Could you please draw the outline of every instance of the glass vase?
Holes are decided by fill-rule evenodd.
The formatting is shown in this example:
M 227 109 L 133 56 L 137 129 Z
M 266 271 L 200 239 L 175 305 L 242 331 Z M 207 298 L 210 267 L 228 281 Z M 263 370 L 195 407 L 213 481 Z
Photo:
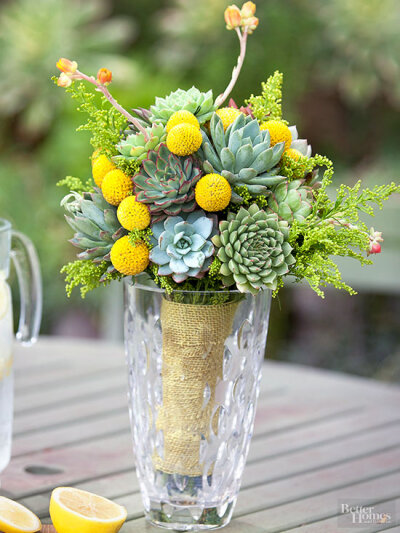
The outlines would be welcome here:
M 271 296 L 271 291 L 261 292 L 255 296 L 234 291 L 202 292 L 176 291 L 169 295 L 148 281 L 125 281 L 125 340 L 129 379 L 129 406 L 136 466 L 146 517 L 155 525 L 181 531 L 215 529 L 229 523 L 239 490 L 252 434 L 267 333 Z

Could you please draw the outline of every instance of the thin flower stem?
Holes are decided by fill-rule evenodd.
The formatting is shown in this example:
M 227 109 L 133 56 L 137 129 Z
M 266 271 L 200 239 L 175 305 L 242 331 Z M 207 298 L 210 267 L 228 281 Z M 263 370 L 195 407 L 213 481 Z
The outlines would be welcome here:
M 231 80 L 224 92 L 218 96 L 215 103 L 218 108 L 228 97 L 232 91 L 235 85 L 240 73 L 245 58 L 248 33 L 247 28 L 244 28 L 243 33 L 241 32 L 239 28 L 236 28 L 236 32 L 238 36 L 240 45 L 240 56 L 239 54 L 237 65 L 233 68 Z
M 145 129 L 135 117 L 134 117 L 119 104 L 113 97 L 105 85 L 103 85 L 97 81 L 94 77 L 87 75 L 77 70 L 72 77 L 76 79 L 83 79 L 94 85 L 105 97 L 111 104 L 116 109 L 143 134 L 146 141 L 148 141 L 149 137 Z

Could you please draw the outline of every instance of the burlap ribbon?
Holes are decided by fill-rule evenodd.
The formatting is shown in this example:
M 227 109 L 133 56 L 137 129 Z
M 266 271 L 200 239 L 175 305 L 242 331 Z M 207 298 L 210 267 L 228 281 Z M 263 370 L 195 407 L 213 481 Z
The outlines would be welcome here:
M 203 473 L 199 455 L 201 438 L 209 436 L 211 423 L 214 433 L 217 431 L 218 415 L 214 416 L 212 421 L 216 382 L 222 378 L 224 343 L 231 332 L 238 301 L 215 305 L 192 305 L 163 300 L 161 310 L 161 320 L 163 339 L 163 361 L 162 365 L 163 399 L 156 423 L 158 429 L 163 431 L 164 447 L 163 458 L 156 454 L 153 456 L 154 467 L 166 473 L 197 476 Z

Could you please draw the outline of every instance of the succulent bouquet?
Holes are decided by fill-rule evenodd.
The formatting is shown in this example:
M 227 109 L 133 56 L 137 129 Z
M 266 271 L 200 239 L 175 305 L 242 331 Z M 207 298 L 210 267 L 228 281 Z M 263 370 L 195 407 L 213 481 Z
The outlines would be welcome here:
M 180 289 L 200 291 L 237 290 L 254 294 L 263 289 L 272 289 L 276 293 L 289 275 L 297 281 L 306 280 L 317 293 L 323 296 L 323 289 L 327 284 L 355 293 L 342 279 L 333 256 L 347 256 L 359 260 L 362 265 L 372 263 L 367 256 L 381 252 L 382 234 L 360 222 L 359 213 L 373 214 L 372 204 L 382 207 L 383 201 L 400 189 L 395 183 L 362 190 L 359 181 L 354 187 L 340 186 L 333 200 L 326 191 L 333 177 L 333 162 L 320 155 L 313 155 L 307 140 L 299 138 L 296 127 L 282 117 L 281 99 L 282 75 L 277 71 L 263 83 L 260 96 L 251 95 L 241 108 L 231 99 L 226 103 L 237 80 L 245 57 L 247 38 L 258 26 L 254 3 L 246 2 L 241 9 L 232 5 L 225 10 L 226 28 L 238 34 L 240 54 L 226 90 L 214 100 L 211 90 L 203 92 L 194 87 L 188 90 L 179 89 L 164 98 L 158 97 L 149 109 L 134 109 L 131 114 L 114 99 L 108 89 L 113 75 L 107 68 L 100 69 L 96 78 L 82 73 L 75 61 L 60 59 L 56 66 L 62 71 L 56 82 L 79 101 L 79 110 L 88 113 L 89 121 L 80 128 L 92 131 L 92 178 L 87 181 L 69 177 L 59 182 L 72 190 L 62 201 L 68 223 L 76 233 L 70 242 L 79 249 L 78 260 L 64 267 L 68 291 L 81 284 L 83 293 L 111 280 L 145 273 L 169 294 Z M 88 92 L 84 81 L 94 86 L 96 92 Z M 99 103 L 95 93 L 102 93 Z

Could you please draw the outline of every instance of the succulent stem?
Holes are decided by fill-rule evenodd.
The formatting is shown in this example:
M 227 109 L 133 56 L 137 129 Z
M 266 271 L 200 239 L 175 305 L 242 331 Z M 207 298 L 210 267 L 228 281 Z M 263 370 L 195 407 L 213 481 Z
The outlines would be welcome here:
M 233 68 L 231 80 L 224 92 L 218 96 L 215 102 L 216 106 L 220 107 L 222 104 L 228 97 L 231 93 L 235 85 L 240 73 L 245 58 L 248 33 L 248 29 L 245 27 L 242 34 L 240 28 L 234 28 L 238 36 L 240 45 L 240 53 L 238 58 L 237 65 Z
M 146 130 L 135 117 L 134 117 L 119 104 L 114 98 L 109 91 L 106 86 L 98 82 L 94 77 L 88 76 L 77 69 L 72 77 L 76 79 L 83 79 L 96 86 L 97 90 L 100 91 L 111 104 L 116 109 L 144 135 L 145 141 L 149 141 L 149 136 Z

